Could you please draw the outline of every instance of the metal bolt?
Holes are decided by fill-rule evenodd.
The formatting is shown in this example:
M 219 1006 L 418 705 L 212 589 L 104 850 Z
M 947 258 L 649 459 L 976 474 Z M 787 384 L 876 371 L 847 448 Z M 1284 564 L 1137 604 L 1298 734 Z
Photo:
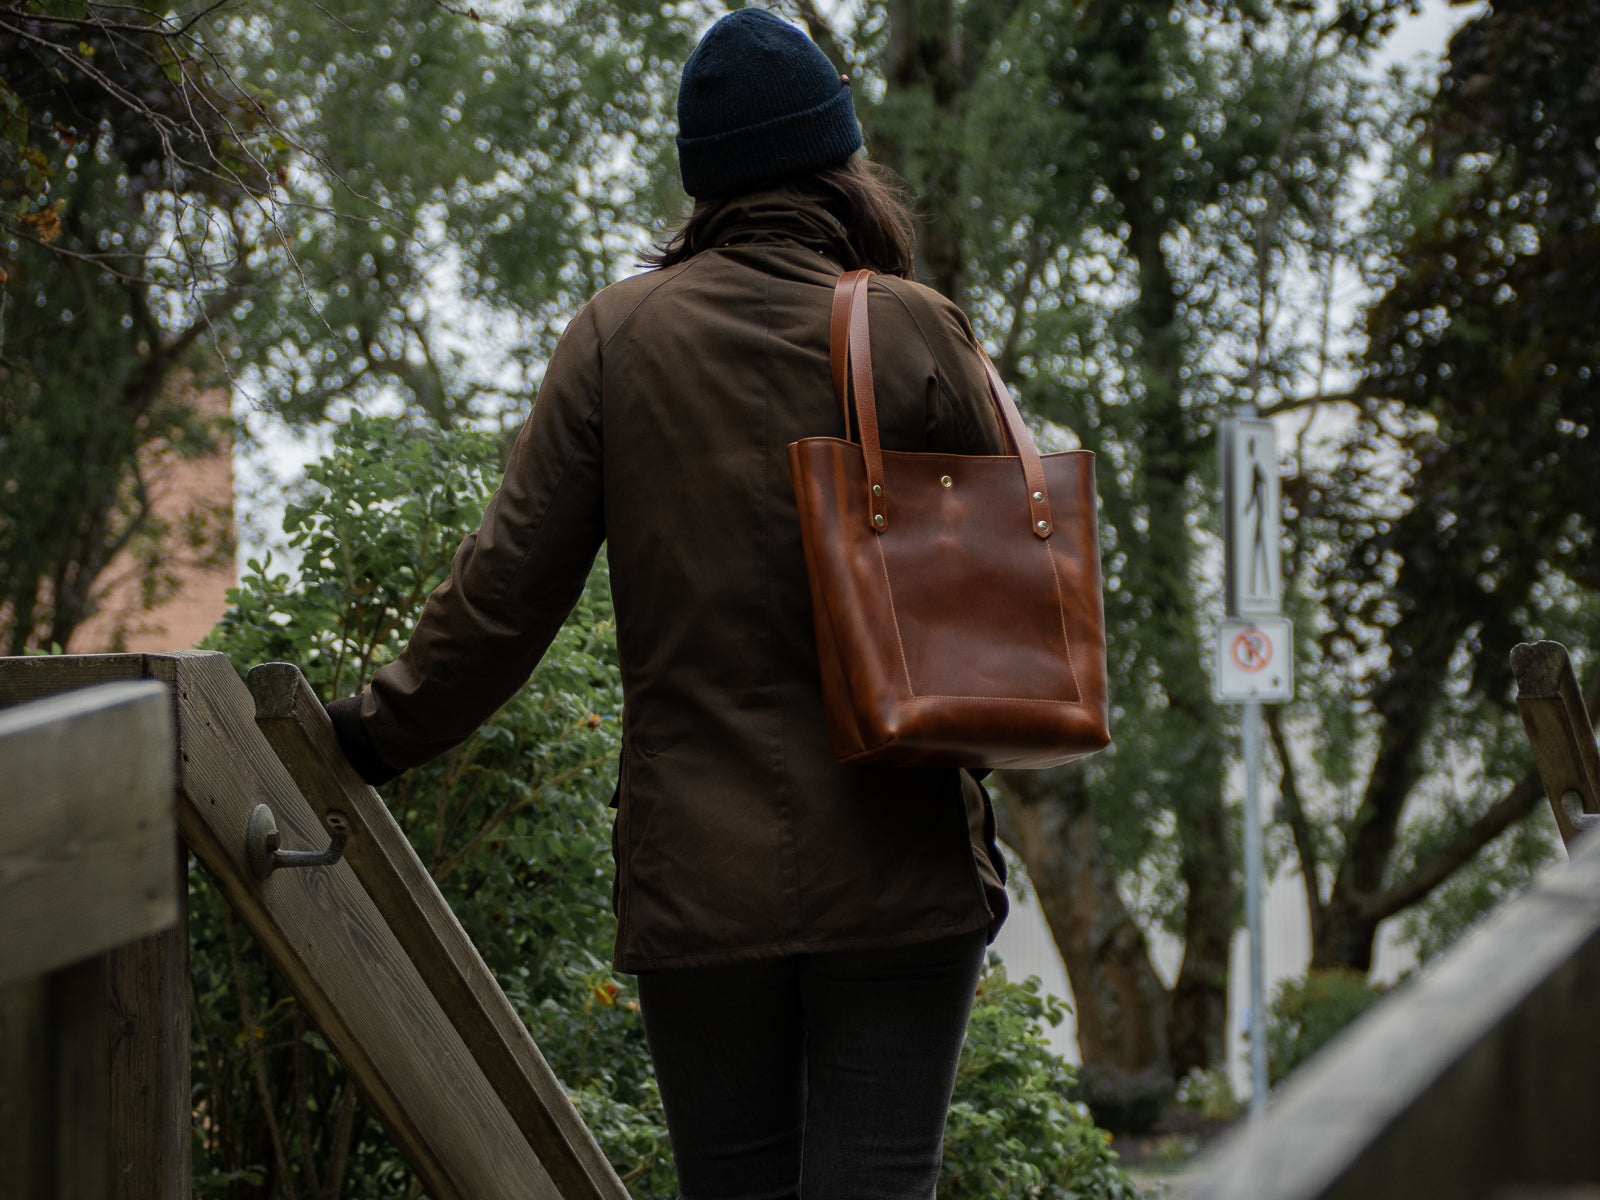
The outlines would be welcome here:
M 881 527 L 885 524 L 885 519 L 884 515 L 880 513 L 875 515 L 873 519 L 875 525 Z
M 1031 498 L 1035 502 L 1042 502 L 1044 499 L 1044 494 L 1040 491 L 1034 491 Z
M 881 496 L 883 493 L 883 487 L 879 484 L 872 484 L 871 491 L 874 496 Z
M 953 487 L 953 480 L 951 476 L 946 475 L 941 477 L 940 482 L 943 487 L 948 489 Z
M 1049 530 L 1049 521 L 1040 519 L 1037 523 L 1037 529 L 1042 532 Z

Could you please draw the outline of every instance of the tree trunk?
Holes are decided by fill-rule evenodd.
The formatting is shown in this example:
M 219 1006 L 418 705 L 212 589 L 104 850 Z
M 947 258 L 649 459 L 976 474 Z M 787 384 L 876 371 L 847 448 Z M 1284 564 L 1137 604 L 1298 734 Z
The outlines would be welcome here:
M 1186 353 L 1178 287 L 1162 240 L 1171 223 L 1162 207 L 1160 153 L 1150 140 L 1135 149 L 1139 168 L 1109 180 L 1127 226 L 1126 246 L 1138 269 L 1139 293 L 1128 313 L 1137 336 L 1136 363 L 1148 413 L 1143 447 L 1143 494 L 1147 521 L 1138 586 L 1150 597 L 1154 616 L 1151 652 L 1167 695 L 1174 759 L 1165 765 L 1181 851 L 1180 868 L 1187 894 L 1184 921 L 1185 953 L 1173 994 L 1169 1035 L 1175 1076 L 1225 1062 L 1228 976 L 1236 907 L 1232 855 L 1223 799 L 1222 720 L 1200 661 L 1200 625 L 1194 597 L 1194 542 L 1188 526 L 1189 491 L 1203 451 L 1189 434 L 1180 375 Z M 1106 43 L 1125 71 L 1131 96 L 1157 92 L 1163 69 L 1151 32 L 1165 16 L 1162 12 L 1149 24 L 1107 15 Z
M 1069 767 L 1036 772 L 1006 772 L 999 780 L 997 813 L 1001 835 L 1021 857 L 1071 983 L 1081 1057 L 1085 1065 L 1111 1067 L 1135 1076 L 1148 1071 L 1170 1074 L 1165 991 L 1151 961 L 1144 935 L 1118 894 L 1113 871 L 1105 853 L 1081 768 Z

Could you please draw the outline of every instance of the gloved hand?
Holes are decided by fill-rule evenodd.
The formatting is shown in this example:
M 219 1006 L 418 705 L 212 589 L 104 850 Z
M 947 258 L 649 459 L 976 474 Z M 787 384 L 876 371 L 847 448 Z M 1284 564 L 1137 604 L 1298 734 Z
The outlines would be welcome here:
M 325 706 L 341 748 L 349 763 L 366 782 L 374 786 L 388 782 L 398 776 L 404 768 L 393 768 L 378 755 L 361 717 L 361 697 L 357 695 L 336 700 Z

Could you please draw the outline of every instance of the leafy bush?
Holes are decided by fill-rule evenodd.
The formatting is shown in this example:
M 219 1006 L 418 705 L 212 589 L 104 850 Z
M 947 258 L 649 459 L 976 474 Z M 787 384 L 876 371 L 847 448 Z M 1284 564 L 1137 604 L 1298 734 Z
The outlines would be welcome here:
M 1061 999 L 1042 994 L 1036 977 L 1019 984 L 1008 981 L 1003 966 L 993 960 L 982 978 L 969 1023 L 946 1132 L 944 1166 L 938 1190 L 942 1200 L 1127 1200 L 1135 1195 L 1131 1182 L 1117 1167 L 1107 1133 L 1095 1127 L 1085 1106 L 1068 1098 L 1075 1082 L 1074 1069 L 1048 1045 L 1041 1024 L 1059 1025 L 1066 1010 Z
M 613 974 L 608 963 L 614 930 L 608 838 L 621 700 L 604 557 L 572 615 L 529 683 L 462 747 L 382 788 L 383 796 L 636 1200 L 671 1200 L 677 1184 L 631 977 Z M 224 651 L 239 670 L 272 659 L 297 663 L 323 698 L 349 694 L 377 667 L 393 658 L 465 533 L 476 526 L 498 474 L 498 444 L 481 434 L 356 416 L 336 433 L 330 454 L 307 470 L 312 489 L 285 513 L 285 531 L 300 560 L 293 576 L 254 561 L 207 646 Z M 249 939 L 208 877 L 196 867 L 189 876 L 194 996 L 195 1193 L 200 1199 L 280 1196 L 416 1197 L 421 1187 L 364 1106 L 344 1070 Z M 1100 1131 L 1065 1097 L 1073 1073 L 1045 1044 L 1039 1021 L 1059 1022 L 1062 1005 L 990 968 L 974 1010 L 951 1119 L 942 1196 L 955 1200 L 1086 1197 L 1116 1200 L 1131 1194 Z
M 1177 1085 L 1174 1100 L 1181 1109 L 1206 1121 L 1221 1122 L 1228 1121 L 1239 1115 L 1240 1106 L 1225 1068 L 1203 1069 L 1196 1068 L 1187 1073 Z
M 611 972 L 609 813 L 619 739 L 621 695 L 603 556 L 578 605 L 529 683 L 462 747 L 382 788 L 384 798 L 514 1005 L 637 1198 L 671 1197 L 676 1187 L 631 979 Z M 351 693 L 379 666 L 397 655 L 429 592 L 443 578 L 462 536 L 475 527 L 499 475 L 499 445 L 486 435 L 356 416 L 336 433 L 330 455 L 308 468 L 308 496 L 285 510 L 285 533 L 300 559 L 294 576 L 254 560 L 207 646 L 224 651 L 240 671 L 265 660 L 295 661 L 324 699 Z M 202 872 L 190 873 L 196 1009 L 193 1074 L 198 1115 L 194 1176 L 198 1196 L 307 1195 L 384 1197 L 414 1194 L 416 1182 L 354 1092 L 346 1075 Z
M 1342 1031 L 1383 996 L 1386 989 L 1370 984 L 1362 973 L 1345 969 L 1312 972 L 1303 978 L 1286 981 L 1278 987 L 1269 1010 L 1267 1028 L 1268 1080 L 1275 1084 Z

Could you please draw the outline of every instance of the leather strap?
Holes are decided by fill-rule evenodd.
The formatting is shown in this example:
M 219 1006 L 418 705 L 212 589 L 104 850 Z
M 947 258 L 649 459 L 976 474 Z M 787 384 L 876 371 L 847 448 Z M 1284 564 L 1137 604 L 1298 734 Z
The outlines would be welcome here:
M 1029 499 L 1031 527 L 1036 536 L 1047 538 L 1054 529 L 1043 465 L 1035 444 L 1004 382 L 987 354 L 980 345 L 979 350 L 984 366 L 991 396 L 1009 444 L 1022 464 Z
M 872 375 L 867 297 L 869 269 L 843 273 L 836 284 L 830 322 L 830 359 L 836 396 L 840 401 L 846 436 L 850 433 L 849 391 L 853 385 L 856 413 L 867 476 L 869 526 L 881 534 L 888 526 L 888 496 L 884 480 Z M 1042 462 L 1035 444 L 1007 388 L 987 354 L 979 347 L 990 395 L 1009 449 L 1021 462 L 1028 500 L 1030 527 L 1035 536 L 1048 539 L 1054 527 Z
M 851 439 L 851 412 L 848 391 L 847 343 L 850 305 L 857 286 L 864 286 L 866 277 L 872 274 L 868 269 L 843 273 L 837 282 L 833 298 L 830 322 L 830 362 L 835 393 L 843 415 L 845 439 Z

